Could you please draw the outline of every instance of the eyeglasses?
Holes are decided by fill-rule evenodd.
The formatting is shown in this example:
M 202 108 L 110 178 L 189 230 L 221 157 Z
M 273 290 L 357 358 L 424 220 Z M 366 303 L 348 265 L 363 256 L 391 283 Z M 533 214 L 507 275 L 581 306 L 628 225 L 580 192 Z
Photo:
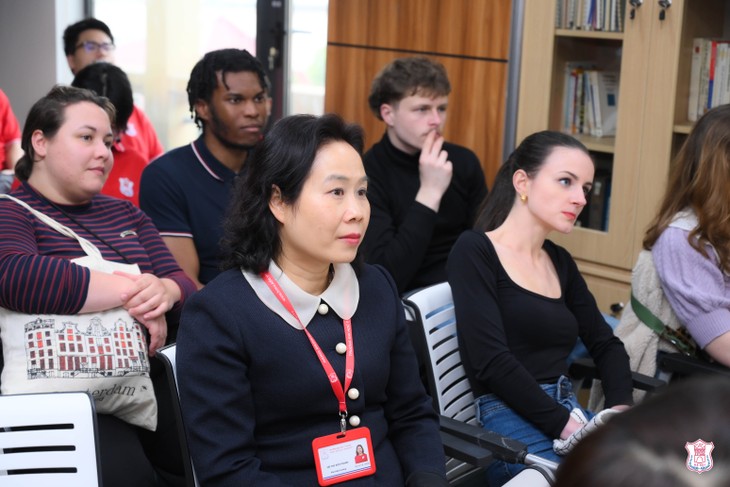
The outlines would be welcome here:
M 92 53 L 97 52 L 100 50 L 105 53 L 108 53 L 114 50 L 116 46 L 112 43 L 98 43 L 94 41 L 85 41 L 76 45 L 76 49 L 83 47 L 87 53 Z

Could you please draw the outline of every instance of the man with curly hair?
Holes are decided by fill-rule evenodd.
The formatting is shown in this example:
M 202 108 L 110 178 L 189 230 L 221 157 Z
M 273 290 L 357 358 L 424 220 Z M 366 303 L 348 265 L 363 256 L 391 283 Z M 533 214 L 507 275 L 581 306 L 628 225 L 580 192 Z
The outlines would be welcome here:
M 222 223 L 235 179 L 241 172 L 250 151 L 262 137 L 271 112 L 270 85 L 261 63 L 245 49 L 223 49 L 207 53 L 193 68 L 187 87 L 189 106 L 193 118 L 203 134 L 191 144 L 171 150 L 150 164 L 144 171 L 141 183 L 140 206 L 152 219 L 170 250 L 183 270 L 201 288 L 219 273 L 219 243 L 222 236 Z
M 487 194 L 485 179 L 479 160 L 472 150 L 444 141 L 443 133 L 451 88 L 445 68 L 441 63 L 425 57 L 417 56 L 396 59 L 384 67 L 373 81 L 368 101 L 373 114 L 387 125 L 385 135 L 362 157 L 369 180 L 369 198 L 371 205 L 371 221 L 363 243 L 365 260 L 369 263 L 382 265 L 393 275 L 400 293 L 446 280 L 446 260 L 453 244 L 463 231 L 471 228 L 481 202 Z

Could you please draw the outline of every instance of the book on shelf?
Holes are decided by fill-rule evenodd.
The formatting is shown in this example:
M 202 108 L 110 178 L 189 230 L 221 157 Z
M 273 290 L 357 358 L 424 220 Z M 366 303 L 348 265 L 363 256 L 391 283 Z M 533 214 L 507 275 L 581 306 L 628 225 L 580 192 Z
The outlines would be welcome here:
M 614 71 L 595 71 L 595 95 L 597 99 L 596 127 L 594 136 L 598 137 L 611 136 L 615 136 L 616 132 L 619 89 L 619 73 Z
M 704 114 L 707 109 L 707 102 L 709 90 L 709 77 L 711 53 L 711 39 L 703 39 L 702 57 L 700 67 L 699 88 L 698 86 L 699 94 L 697 112 L 697 116 L 698 118 Z
M 694 122 L 711 108 L 730 102 L 730 93 L 728 84 L 730 83 L 730 39 L 700 38 L 694 38 L 693 42 L 690 75 L 687 117 L 690 122 Z
M 723 104 L 723 99 L 725 96 L 723 89 L 728 72 L 728 65 L 727 54 L 728 44 L 723 42 L 717 45 L 715 54 L 714 67 L 712 77 L 712 88 L 710 91 L 712 94 L 712 99 L 708 100 L 710 104 L 710 107 L 718 107 Z
M 595 100 L 594 91 L 594 87 L 591 80 L 591 74 L 596 70 L 586 70 L 583 75 L 584 105 L 584 124 L 582 133 L 586 133 L 594 136 L 596 123 L 594 106 Z
M 616 30 L 617 24 L 616 15 L 617 17 L 617 10 L 614 4 L 617 2 L 609 2 L 608 15 L 608 29 L 606 30 L 612 31 Z
M 716 83 L 715 89 L 718 93 L 718 97 L 716 106 L 718 106 L 730 103 L 730 92 L 728 92 L 728 81 L 730 77 L 730 42 L 719 45 L 719 54 L 718 67 L 715 68 L 720 71 L 720 76 Z
M 588 125 L 590 129 L 588 133 L 595 137 L 600 137 L 599 133 L 602 133 L 601 106 L 600 93 L 598 93 L 598 70 L 592 69 L 586 72 L 588 79 L 588 91 L 590 95 L 588 97 L 588 109 L 590 122 Z
M 576 29 L 583 29 L 583 24 L 584 0 L 576 0 L 575 4 L 575 13 L 574 24 Z
M 585 89 L 584 76 L 585 70 L 578 68 L 576 74 L 576 86 L 574 100 L 574 107 L 575 105 L 574 116 L 572 126 L 572 132 L 580 134 L 584 133 L 585 98 L 584 95 Z
M 690 77 L 688 105 L 688 119 L 691 123 L 697 121 L 698 117 L 701 69 L 707 46 L 704 38 L 695 38 L 693 41 Z
M 705 106 L 703 107 L 705 111 L 713 107 L 713 95 L 714 83 L 716 72 L 718 42 L 719 41 L 711 40 L 709 50 L 709 59 L 707 95 Z
M 614 0 L 614 7 L 613 11 L 615 15 L 613 29 L 614 30 L 619 32 L 623 32 L 623 22 L 624 16 L 626 9 L 626 0 Z
M 593 17 L 595 9 L 595 3 L 599 0 L 584 0 L 583 9 L 581 18 L 583 30 L 594 30 Z

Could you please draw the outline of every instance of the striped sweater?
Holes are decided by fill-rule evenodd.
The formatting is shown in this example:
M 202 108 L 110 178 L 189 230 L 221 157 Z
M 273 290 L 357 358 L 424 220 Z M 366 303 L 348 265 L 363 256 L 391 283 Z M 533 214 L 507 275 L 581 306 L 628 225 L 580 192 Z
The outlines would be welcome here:
M 78 312 L 86 301 L 91 271 L 68 261 L 85 255 L 77 241 L 61 234 L 44 224 L 18 204 L 10 200 L 0 198 L 0 306 L 16 311 L 31 313 L 73 314 Z M 151 273 L 160 278 L 170 278 L 178 284 L 182 294 L 180 302 L 171 310 L 177 315 L 185 298 L 195 291 L 195 286 L 184 274 L 163 242 L 151 220 L 131 203 L 102 195 L 97 195 L 87 204 L 71 206 L 57 205 L 73 218 L 97 234 L 101 240 L 56 209 L 27 183 L 23 183 L 12 195 L 71 229 L 97 246 L 106 260 L 125 262 L 108 244 L 114 246 L 129 262 L 138 264 L 142 273 Z

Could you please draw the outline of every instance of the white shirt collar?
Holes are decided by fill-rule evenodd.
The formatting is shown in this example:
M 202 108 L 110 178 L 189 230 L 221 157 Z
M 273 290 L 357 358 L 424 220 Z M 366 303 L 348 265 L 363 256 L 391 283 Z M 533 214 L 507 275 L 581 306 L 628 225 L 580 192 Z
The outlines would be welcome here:
M 334 264 L 334 276 L 332 281 L 325 291 L 319 296 L 312 295 L 304 291 L 286 276 L 286 274 L 271 260 L 269 271 L 288 298 L 305 327 L 309 324 L 317 312 L 320 303 L 325 302 L 341 319 L 351 319 L 357 309 L 359 301 L 359 282 L 353 268 L 350 264 Z M 242 273 L 260 300 L 270 309 L 296 329 L 303 329 L 295 318 L 290 314 L 273 293 L 260 275 L 242 270 Z
M 681 229 L 687 231 L 692 231 L 697 227 L 699 223 L 696 215 L 691 208 L 686 208 L 679 212 L 674 216 L 672 221 L 667 226 Z

